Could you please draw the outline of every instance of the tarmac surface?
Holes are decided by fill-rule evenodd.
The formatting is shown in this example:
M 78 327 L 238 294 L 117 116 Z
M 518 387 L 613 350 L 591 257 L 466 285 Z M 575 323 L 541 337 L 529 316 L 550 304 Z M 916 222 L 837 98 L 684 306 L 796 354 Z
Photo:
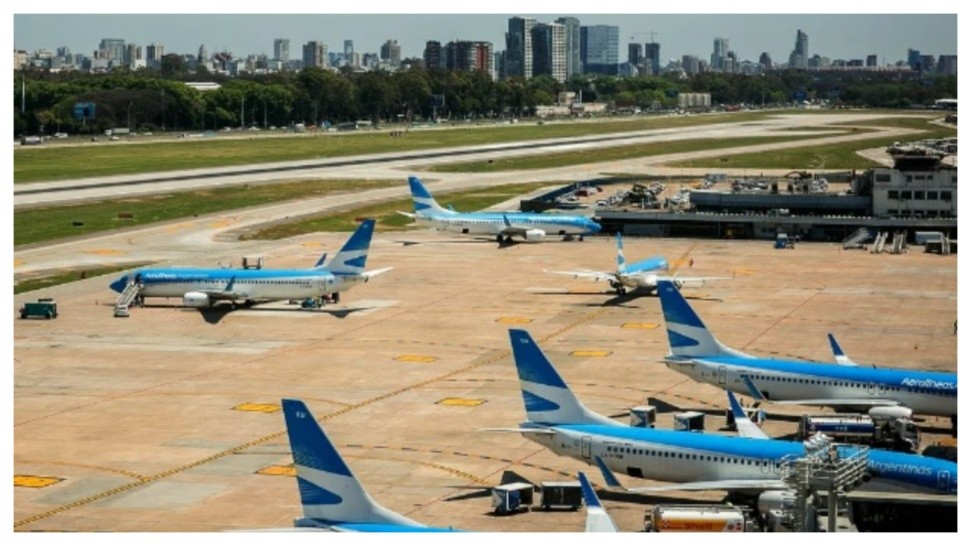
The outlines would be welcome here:
M 340 303 L 311 312 L 283 303 L 218 314 L 178 308 L 179 300 L 150 300 L 126 319 L 112 317 L 111 276 L 84 280 L 42 291 L 57 299 L 61 316 L 55 320 L 16 320 L 14 326 L 14 472 L 14 531 L 207 531 L 289 527 L 301 513 L 283 421 L 278 409 L 281 397 L 304 399 L 371 495 L 383 505 L 425 524 L 481 531 L 583 531 L 584 512 L 535 510 L 501 518 L 492 514 L 489 490 L 509 471 L 533 482 L 571 480 L 582 469 L 598 487 L 603 481 L 594 468 L 553 454 L 516 434 L 480 431 L 492 427 L 514 427 L 525 418 L 518 382 L 510 357 L 508 328 L 527 328 L 581 399 L 592 410 L 626 421 L 628 409 L 654 399 L 664 402 L 657 426 L 672 427 L 672 411 L 707 411 L 707 431 L 716 432 L 724 425 L 725 394 L 670 371 L 659 361 L 669 351 L 656 297 L 616 297 L 606 285 L 542 273 L 544 269 L 611 268 L 616 253 L 612 237 L 508 246 L 430 231 L 376 234 L 368 267 L 395 269 L 343 294 Z M 956 370 L 956 257 L 922 253 L 920 246 L 901 256 L 842 250 L 838 245 L 804 243 L 791 250 L 774 250 L 770 241 L 749 241 L 625 238 L 625 252 L 630 260 L 661 253 L 683 274 L 734 277 L 684 292 L 720 341 L 751 354 L 831 361 L 825 333 L 833 332 L 856 362 L 937 370 Z M 341 244 L 347 235 L 322 233 L 261 245 L 267 267 L 301 266 Z M 653 503 L 689 499 L 720 500 L 720 492 L 639 497 L 600 490 L 601 499 L 622 530 L 641 530 L 645 510 Z M 775 437 L 795 433 L 794 415 L 819 408 L 771 407 L 765 429 Z M 948 420 L 932 418 L 922 421 L 925 442 L 948 435 Z M 652 482 L 620 477 L 631 488 Z

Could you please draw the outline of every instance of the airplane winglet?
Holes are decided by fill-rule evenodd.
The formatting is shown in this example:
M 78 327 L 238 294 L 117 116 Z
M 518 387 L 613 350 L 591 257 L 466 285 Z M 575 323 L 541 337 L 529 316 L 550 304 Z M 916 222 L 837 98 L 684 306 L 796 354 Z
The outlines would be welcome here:
M 612 488 L 625 490 L 625 489 L 616 477 L 614 473 L 610 470 L 599 456 L 594 456 L 594 462 L 599 469 L 608 487 Z
M 728 390 L 727 394 L 730 406 L 738 432 L 743 437 L 747 438 L 768 439 L 769 437 L 758 425 L 751 421 L 747 414 L 740 404 L 732 391 Z
M 756 400 L 766 400 L 766 398 L 760 391 L 748 375 L 742 373 L 741 378 L 749 392 L 749 395 Z M 729 394 L 731 394 L 729 390 Z
M 588 480 L 583 472 L 578 472 L 578 476 L 584 501 L 586 505 L 587 516 L 585 532 L 618 532 L 619 530 L 612 518 L 606 511 Z
M 326 258 L 327 258 L 327 254 L 328 253 L 324 252 L 316 263 L 315 262 L 314 268 L 320 268 L 325 266 Z
M 843 366 L 857 366 L 857 364 L 848 357 L 842 349 L 833 334 L 829 333 L 827 335 L 836 363 Z

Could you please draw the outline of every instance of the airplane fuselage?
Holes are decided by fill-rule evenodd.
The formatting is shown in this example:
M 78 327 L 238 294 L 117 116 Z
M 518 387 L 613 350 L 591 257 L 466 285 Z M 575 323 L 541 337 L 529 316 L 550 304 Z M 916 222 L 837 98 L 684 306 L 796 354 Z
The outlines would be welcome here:
M 514 226 L 527 229 L 543 231 L 545 235 L 585 235 L 595 233 L 600 228 L 591 220 L 583 216 L 573 216 L 549 214 L 519 213 L 448 213 L 420 212 L 415 214 L 415 220 L 420 225 L 428 225 L 439 230 L 466 234 L 495 236 L 506 231 L 505 218 Z
M 605 425 L 561 425 L 546 427 L 532 423 L 523 423 L 521 427 L 555 431 L 554 435 L 523 432 L 524 436 L 558 454 L 589 463 L 597 456 L 613 471 L 635 477 L 673 483 L 734 480 L 782 480 L 780 464 L 785 460 L 805 456 L 804 444 L 789 441 L 754 439 L 643 428 Z M 862 487 L 868 490 L 957 494 L 957 465 L 948 461 L 910 454 L 871 449 L 868 456 L 868 470 L 872 479 Z M 855 446 L 839 446 L 840 454 L 849 455 L 861 448 Z
M 141 285 L 140 295 L 146 297 L 181 297 L 190 292 L 218 293 L 231 284 L 231 291 L 242 296 L 238 298 L 221 298 L 228 299 L 270 300 L 309 298 L 342 291 L 365 280 L 360 275 L 336 275 L 328 271 L 319 271 L 300 269 L 253 270 L 249 269 L 165 268 L 137 270 L 133 274 L 134 280 Z
M 751 394 L 744 378 L 748 378 L 767 399 L 776 401 L 828 399 L 877 400 L 893 400 L 917 414 L 949 417 L 957 414 L 957 379 L 954 373 L 838 365 L 829 363 L 719 356 L 715 357 L 666 357 L 667 366 L 696 380 L 741 394 Z

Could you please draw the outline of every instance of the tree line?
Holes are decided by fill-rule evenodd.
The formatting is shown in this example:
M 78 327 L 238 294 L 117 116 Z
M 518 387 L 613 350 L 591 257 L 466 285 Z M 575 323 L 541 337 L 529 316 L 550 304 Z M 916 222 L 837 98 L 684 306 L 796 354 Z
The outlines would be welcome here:
M 901 108 L 932 104 L 935 99 L 956 97 L 956 75 L 927 78 L 900 72 L 843 72 L 771 71 L 761 75 L 705 73 L 684 79 L 673 76 L 624 77 L 585 74 L 561 83 L 546 75 L 493 81 L 486 73 L 428 70 L 418 67 L 396 72 L 335 72 L 311 67 L 300 71 L 231 77 L 203 72 L 189 73 L 163 62 L 161 70 L 116 70 L 106 74 L 33 70 L 14 72 L 15 100 L 14 135 L 99 132 L 123 126 L 138 131 L 218 130 L 225 127 L 311 125 L 367 119 L 376 124 L 391 122 L 421 122 L 433 119 L 494 119 L 533 116 L 537 106 L 555 104 L 560 91 L 580 93 L 584 102 L 606 102 L 617 108 L 665 109 L 677 107 L 677 95 L 683 92 L 710 93 L 713 104 L 782 105 L 798 100 L 823 99 L 848 106 Z M 75 103 L 95 104 L 94 119 L 75 119 Z M 201 91 L 185 85 L 189 80 L 219 83 L 217 90 Z

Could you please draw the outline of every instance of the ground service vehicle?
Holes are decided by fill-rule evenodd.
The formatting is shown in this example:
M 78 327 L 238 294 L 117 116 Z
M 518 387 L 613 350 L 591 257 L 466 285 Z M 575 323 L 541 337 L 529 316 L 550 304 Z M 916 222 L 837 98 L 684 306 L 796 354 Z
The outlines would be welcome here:
M 57 318 L 58 315 L 56 303 L 52 298 L 41 298 L 36 302 L 27 302 L 20 309 L 20 318 L 25 319 L 31 317 L 38 317 L 48 319 Z
M 646 514 L 644 531 L 663 532 L 741 532 L 745 531 L 747 521 L 744 512 L 736 507 L 725 505 L 658 505 Z
M 824 415 L 803 415 L 799 424 L 799 438 L 805 440 L 817 433 L 822 433 L 838 442 L 862 444 L 902 451 L 917 452 L 920 442 L 920 435 L 915 423 L 908 418 L 891 416 L 876 416 L 861 414 L 828 414 Z

